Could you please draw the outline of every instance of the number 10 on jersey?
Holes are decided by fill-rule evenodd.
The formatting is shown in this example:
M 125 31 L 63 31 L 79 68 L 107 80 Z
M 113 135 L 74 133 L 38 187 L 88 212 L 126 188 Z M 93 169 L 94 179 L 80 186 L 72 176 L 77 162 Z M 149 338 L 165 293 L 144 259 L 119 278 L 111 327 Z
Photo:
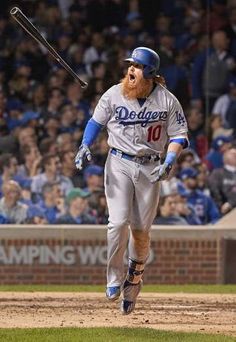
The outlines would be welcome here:
M 150 126 L 147 131 L 148 131 L 148 135 L 147 140 L 149 142 L 154 141 L 158 141 L 160 137 L 161 133 L 161 128 L 162 126 L 160 125 L 156 125 L 158 126 Z

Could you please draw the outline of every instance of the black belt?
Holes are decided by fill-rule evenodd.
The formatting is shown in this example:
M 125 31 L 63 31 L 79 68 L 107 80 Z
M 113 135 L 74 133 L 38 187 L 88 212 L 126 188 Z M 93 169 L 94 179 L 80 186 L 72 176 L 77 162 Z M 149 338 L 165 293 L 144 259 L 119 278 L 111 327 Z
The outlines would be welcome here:
M 150 162 L 155 162 L 160 160 L 160 159 L 159 155 L 139 156 L 130 155 L 117 149 L 113 148 L 111 150 L 111 154 L 116 155 L 121 157 L 119 158 L 127 159 L 127 160 L 135 162 L 140 164 L 144 164 Z

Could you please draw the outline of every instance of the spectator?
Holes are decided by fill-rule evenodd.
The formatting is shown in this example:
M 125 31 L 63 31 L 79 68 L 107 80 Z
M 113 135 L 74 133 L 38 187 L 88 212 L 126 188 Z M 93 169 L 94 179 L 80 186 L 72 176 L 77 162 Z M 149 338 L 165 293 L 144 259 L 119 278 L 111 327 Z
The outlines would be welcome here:
M 37 84 L 33 90 L 32 95 L 32 107 L 33 111 L 40 113 L 41 113 L 46 104 L 46 90 L 44 85 L 42 84 Z
M 76 143 L 73 139 L 73 134 L 66 132 L 65 132 L 58 135 L 57 140 L 58 151 L 61 153 L 65 151 L 75 151 L 76 149 Z
M 99 224 L 107 224 L 108 222 L 108 211 L 106 199 L 105 194 L 103 190 L 97 190 L 92 193 L 88 200 L 89 202 L 89 206 L 93 211 L 94 212 L 93 214 L 96 218 L 96 223 Z
M 81 102 L 76 108 L 76 125 L 75 130 L 79 128 L 81 129 L 85 128 L 85 126 L 87 122 L 90 118 L 89 108 L 88 105 L 85 104 Z
M 102 78 L 106 77 L 106 63 L 105 63 L 101 61 L 96 61 L 92 63 L 91 68 L 93 78 L 98 79 L 104 79 Z
M 202 191 L 205 195 L 210 196 L 210 191 L 208 182 L 209 172 L 208 168 L 206 164 L 203 163 L 201 164 L 196 165 L 197 173 L 197 179 L 198 189 Z
M 34 205 L 32 198 L 31 187 L 31 180 L 29 179 L 24 179 L 21 183 L 20 185 L 22 190 L 21 193 L 21 197 L 20 202 L 25 204 L 29 207 L 33 205 Z
M 164 15 L 166 14 L 161 13 L 160 15 L 159 13 L 155 20 L 154 30 L 157 37 L 158 38 L 159 38 L 158 35 L 170 34 L 171 32 L 171 17 Z M 159 39 L 158 40 L 159 42 Z
M 37 132 L 39 125 L 39 120 L 38 122 L 39 117 L 39 113 L 29 110 L 25 112 L 24 111 L 21 121 L 21 125 L 24 127 L 31 127 L 35 129 Z
M 57 219 L 56 223 L 59 224 L 95 224 L 96 222 L 96 218 L 92 216 L 89 212 L 88 202 L 88 198 L 90 195 L 90 193 L 86 192 L 79 188 L 73 188 L 68 194 L 66 198 L 67 209 L 66 214 L 63 215 Z
M 225 151 L 223 157 L 223 167 L 213 171 L 209 177 L 209 185 L 212 196 L 215 201 L 219 207 L 220 211 L 223 215 L 230 211 L 231 209 L 236 207 L 236 148 L 232 148 Z
M 64 195 L 68 194 L 69 192 L 73 187 L 73 185 L 71 181 L 68 177 L 62 176 L 61 171 L 61 163 L 59 157 L 55 154 L 48 154 L 43 157 L 42 162 L 42 166 L 44 170 L 44 172 L 33 177 L 32 178 L 31 190 L 33 194 L 36 198 L 40 198 L 42 194 L 42 188 L 45 183 L 50 182 L 55 182 L 55 181 L 60 183 L 60 187 L 63 194 Z
M 212 142 L 210 151 L 207 154 L 204 159 L 204 161 L 208 167 L 209 170 L 211 171 L 216 168 L 221 168 L 223 165 L 223 156 L 224 152 L 232 147 L 232 139 L 231 137 L 223 136 L 219 136 L 212 141 Z
M 21 124 L 21 120 L 23 116 L 23 106 L 22 102 L 16 99 L 12 99 L 8 101 L 7 106 L 7 112 L 6 121 L 7 127 L 9 131 L 10 132 L 14 131 L 14 129 L 18 128 Z
M 18 137 L 19 147 L 21 148 L 26 145 L 32 146 L 37 144 L 38 136 L 37 138 L 36 130 L 32 127 L 25 127 L 20 129 L 17 135 L 18 135 Z
M 69 83 L 67 88 L 66 97 L 66 103 L 67 103 L 75 107 L 78 107 L 80 104 L 82 98 L 82 94 L 81 89 L 78 83 L 76 83 L 72 82 L 74 83 Z
M 153 224 L 164 225 L 186 225 L 188 224 L 186 220 L 178 214 L 176 198 L 174 194 L 171 194 L 166 196 L 160 197 L 159 207 L 158 210 L 157 217 L 154 219 Z
M 54 70 L 55 66 L 54 63 L 52 67 L 52 72 L 49 76 L 49 78 L 47 82 L 47 87 L 50 92 L 52 92 L 52 90 L 59 89 L 59 92 L 61 92 L 61 88 L 63 88 L 64 82 L 64 81 L 60 75 Z M 61 103 L 60 99 L 60 95 L 57 99 L 57 97 L 56 95 L 54 99 L 52 102 L 53 106 L 51 106 L 51 108 L 60 107 Z M 47 102 L 46 105 L 44 109 L 44 111 L 47 110 Z M 54 116 L 52 112 L 51 116 Z M 58 101 L 59 99 L 59 104 L 58 106 Z M 48 102 L 48 97 L 47 100 Z M 50 113 L 49 114 L 50 116 Z
M 76 119 L 76 112 L 75 108 L 71 105 L 64 105 L 61 110 L 60 125 L 60 133 L 73 133 L 76 128 L 76 123 L 75 125 Z
M 215 31 L 212 35 L 212 44 L 213 48 L 208 49 L 205 51 L 197 55 L 195 59 L 193 64 L 192 83 L 192 98 L 194 101 L 194 105 L 203 110 L 203 101 L 208 107 L 205 113 L 210 113 L 212 109 L 214 103 L 219 96 L 224 92 L 227 82 L 228 78 L 230 74 L 235 68 L 235 62 L 234 58 L 230 55 L 228 51 L 229 43 L 229 39 L 224 31 Z
M 23 158 L 24 163 L 21 164 L 18 168 L 17 175 L 22 177 L 23 178 L 32 177 L 36 175 L 40 172 L 40 165 L 42 158 L 42 157 L 37 146 L 35 145 L 29 146 L 31 145 L 26 145 L 22 147 L 21 151 L 21 155 Z
M 236 114 L 236 77 L 234 76 L 235 77 L 230 77 L 228 83 L 228 92 L 218 97 L 215 102 L 212 111 L 212 115 L 218 115 L 221 117 L 223 126 L 225 128 L 229 128 L 233 129 L 234 133 L 236 133 L 236 122 L 235 118 Z
M 72 38 L 70 33 L 68 33 L 62 32 L 57 39 L 58 45 L 58 52 L 61 57 L 66 60 L 68 60 L 69 56 L 69 49 L 72 42 L 71 39 Z
M 193 206 L 187 201 L 188 195 L 188 193 L 180 183 L 177 188 L 178 188 L 178 191 L 176 195 L 175 194 L 176 202 L 176 208 L 179 215 L 186 220 L 189 225 L 201 225 L 202 223 L 198 216 L 196 214 Z
M 83 61 L 83 57 L 84 49 L 82 45 L 76 45 L 72 51 L 70 51 L 71 55 L 71 63 L 72 67 L 76 74 L 80 75 L 82 79 L 83 78 L 84 80 L 86 73 L 86 66 L 84 62 Z
M 19 201 L 21 197 L 21 188 L 19 184 L 15 181 L 14 180 L 10 180 L 6 182 L 2 185 L 3 196 L 0 200 L 0 215 L 2 215 L 8 219 L 11 223 L 21 224 L 25 222 L 27 214 L 27 205 L 24 204 Z
M 31 88 L 30 82 L 28 77 L 24 75 L 20 75 L 16 72 L 13 77 L 8 83 L 10 92 L 14 96 L 18 98 L 24 103 L 28 102 L 29 100 L 28 96 L 30 91 L 30 86 Z
M 106 161 L 107 155 L 109 151 L 109 146 L 107 142 L 107 133 L 106 131 L 102 131 L 97 140 L 94 144 L 93 147 L 94 158 L 93 159 L 94 164 L 104 167 Z
M 16 154 L 18 151 L 18 145 L 17 140 L 15 136 L 11 134 L 6 134 L 8 135 L 3 136 L 5 135 L 0 136 L 0 153 L 7 153 Z
M 165 196 L 169 195 L 173 193 L 177 193 L 178 191 L 179 181 L 178 176 L 184 168 L 194 167 L 200 163 L 200 160 L 194 150 L 188 148 L 188 149 L 183 150 L 181 154 L 178 159 L 177 163 L 171 171 L 169 179 L 161 182 L 161 196 Z
M 142 44 L 145 38 L 147 38 L 147 35 L 144 34 L 143 23 L 143 18 L 141 14 L 137 11 L 130 11 L 132 12 L 128 13 L 126 18 L 127 24 L 125 32 L 123 34 L 127 36 L 128 35 L 132 36 L 134 39 L 136 45 L 138 45 Z
M 233 132 L 233 129 L 231 128 L 224 128 L 223 125 L 222 117 L 220 115 L 216 114 L 214 115 L 212 115 L 210 125 L 211 134 L 210 135 L 210 139 L 214 139 L 220 136 L 224 136 L 229 137 L 227 136 L 232 136 Z
M 214 201 L 210 197 L 205 195 L 203 192 L 198 189 L 197 180 L 197 170 L 193 168 L 187 168 L 182 170 L 179 176 L 181 181 L 183 182 L 183 185 L 186 190 L 187 198 L 187 203 L 191 205 L 194 209 L 196 214 L 201 221 L 201 224 L 206 224 L 213 223 L 217 222 L 220 217 L 219 211 Z
M 60 122 L 58 118 L 49 116 L 45 121 L 43 125 L 43 130 L 44 136 L 41 138 L 50 138 L 54 139 L 54 141 L 56 140 L 59 133 Z
M 7 127 L 6 126 L 7 113 L 6 111 L 7 99 L 6 95 L 3 90 L 0 90 L 0 121 L 1 131 L 3 126 L 4 126 L 6 130 Z
M 45 215 L 44 211 L 38 206 L 37 205 L 33 205 L 28 208 L 27 213 L 26 224 L 41 225 L 47 224 L 48 222 Z
M 235 30 L 236 24 L 236 7 L 234 2 L 234 7 L 229 7 L 228 10 L 228 23 L 225 28 L 226 33 L 230 40 L 230 51 L 232 55 L 236 58 L 236 28 Z
M 58 145 L 56 140 L 51 137 L 46 138 L 42 139 L 39 145 L 39 148 L 41 155 L 45 155 L 49 153 L 52 154 L 57 154 L 58 152 Z
M 196 55 L 198 47 L 199 41 L 199 39 L 201 35 L 204 31 L 203 25 L 199 19 L 195 17 L 188 21 L 189 22 L 185 21 L 185 28 L 182 33 L 176 35 L 176 41 L 175 46 L 177 50 L 182 52 L 189 61 L 192 61 L 193 57 Z
M 5 215 L 0 214 L 0 224 L 10 224 L 11 222 L 9 219 L 4 216 Z
M 1 188 L 3 184 L 4 183 L 10 180 L 20 181 L 23 180 L 22 177 L 17 175 L 18 171 L 18 161 L 15 156 L 9 153 L 5 153 L 0 156 L 0 194 L 1 192 Z
M 2 90 L 0 90 L 0 153 L 15 153 L 17 150 L 17 141 L 15 136 L 9 133 L 8 123 L 9 117 L 7 105 L 7 98 L 6 93 Z M 1 85 L 1 81 L 0 79 L 0 83 Z
M 96 165 L 88 165 L 84 170 L 84 178 L 86 185 L 86 187 L 82 189 L 91 193 L 92 193 L 103 188 L 103 184 L 104 180 L 103 175 L 104 171 L 103 167 Z
M 161 63 L 160 73 L 164 75 L 165 74 L 165 68 L 169 66 L 174 64 L 174 37 L 168 33 L 164 33 L 160 38 L 159 46 L 158 51 L 159 57 L 160 55 L 160 60 L 164 62 Z
M 185 151 L 184 149 L 178 159 L 177 164 L 178 162 L 178 168 L 177 173 L 180 173 L 182 169 L 194 167 L 201 162 L 197 155 L 195 151 L 191 149 L 186 149 Z
M 94 32 L 92 35 L 91 41 L 91 45 L 85 50 L 84 57 L 84 63 L 86 64 L 87 72 L 91 75 L 92 73 L 91 66 L 93 62 L 100 60 L 104 62 L 108 61 L 107 60 L 107 53 L 105 47 L 105 43 L 104 38 L 102 34 L 98 32 Z
M 189 130 L 189 134 L 190 148 L 196 152 L 200 159 L 202 159 L 206 154 L 208 150 L 208 140 L 205 131 L 205 119 L 202 112 L 199 109 L 191 107 L 187 114 L 187 118 Z
M 50 183 L 46 183 L 43 185 L 42 192 L 42 201 L 39 202 L 38 205 L 43 211 L 44 215 L 47 220 L 48 223 L 52 224 L 56 222 L 57 218 L 61 215 L 65 214 L 64 199 L 61 192 L 60 188 L 60 184 L 57 182 L 52 182 Z
M 55 87 L 51 89 L 48 95 L 48 102 L 47 107 L 42 113 L 43 118 L 45 119 L 49 116 L 54 117 L 59 117 L 60 113 L 60 109 L 63 104 L 64 100 L 64 91 L 60 88 Z
M 217 31 L 215 30 L 223 29 L 227 23 L 226 3 L 223 1 L 216 0 L 211 2 L 211 14 L 209 20 L 209 31 L 212 32 Z
M 72 182 L 74 187 L 83 187 L 85 186 L 85 182 L 81 173 L 78 173 L 75 167 L 74 161 L 75 153 L 70 150 L 68 151 L 63 151 L 60 155 L 61 162 L 62 166 L 61 171 L 62 175 L 71 179 Z
M 178 98 L 184 109 L 185 108 L 189 105 L 190 96 L 189 87 L 188 71 L 185 65 L 186 64 L 185 57 L 182 52 L 178 52 L 180 53 L 175 53 L 174 60 L 171 64 L 166 66 L 162 68 L 160 72 L 163 77 L 165 78 L 168 89 Z

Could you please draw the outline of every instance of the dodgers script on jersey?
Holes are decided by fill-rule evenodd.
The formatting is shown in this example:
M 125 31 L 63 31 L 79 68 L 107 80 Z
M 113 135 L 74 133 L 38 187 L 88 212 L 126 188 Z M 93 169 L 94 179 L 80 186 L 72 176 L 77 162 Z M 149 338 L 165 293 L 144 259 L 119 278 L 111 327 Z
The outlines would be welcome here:
M 141 107 L 137 99 L 131 100 L 126 99 L 122 94 L 121 84 L 117 84 L 110 88 L 100 99 L 93 115 L 94 120 L 103 125 L 107 125 L 108 136 L 108 142 L 109 146 L 120 150 L 129 154 L 140 156 L 163 152 L 165 146 L 169 139 L 187 133 L 187 123 L 181 105 L 174 95 L 168 91 L 164 86 L 157 85 Z

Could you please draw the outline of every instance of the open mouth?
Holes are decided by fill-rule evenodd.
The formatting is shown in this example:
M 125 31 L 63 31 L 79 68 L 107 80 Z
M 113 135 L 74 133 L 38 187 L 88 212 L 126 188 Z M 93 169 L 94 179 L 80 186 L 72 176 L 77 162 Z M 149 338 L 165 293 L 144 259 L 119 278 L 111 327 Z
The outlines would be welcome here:
M 130 82 L 134 82 L 135 80 L 136 79 L 134 74 L 129 74 L 129 80 Z

